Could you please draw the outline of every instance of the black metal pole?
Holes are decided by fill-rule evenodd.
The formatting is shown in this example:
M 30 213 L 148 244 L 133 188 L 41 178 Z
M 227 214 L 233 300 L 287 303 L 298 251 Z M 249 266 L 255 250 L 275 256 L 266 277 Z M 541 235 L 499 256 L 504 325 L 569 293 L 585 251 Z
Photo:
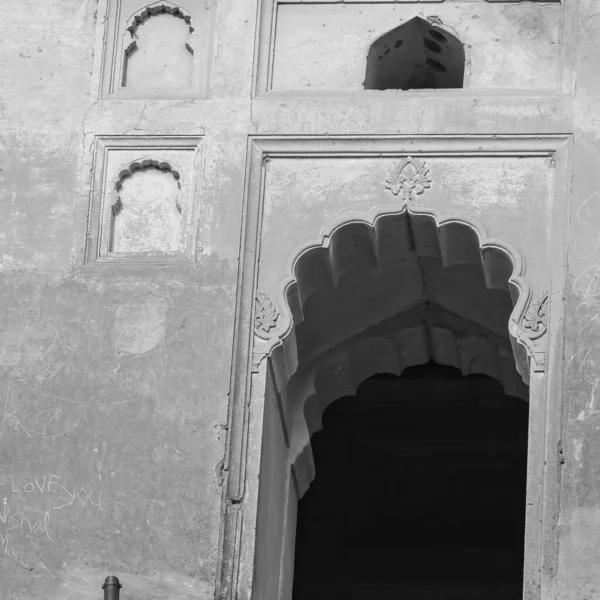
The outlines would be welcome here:
M 121 584 L 116 576 L 107 576 L 102 587 L 104 591 L 104 600 L 119 600 Z

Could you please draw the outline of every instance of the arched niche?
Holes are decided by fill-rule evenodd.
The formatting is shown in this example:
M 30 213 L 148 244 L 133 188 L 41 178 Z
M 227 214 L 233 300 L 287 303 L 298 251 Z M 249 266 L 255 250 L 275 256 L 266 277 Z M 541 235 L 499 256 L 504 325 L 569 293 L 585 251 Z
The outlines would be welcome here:
M 264 378 L 264 414 L 259 485 L 254 583 L 259 597 L 291 598 L 296 510 L 299 501 L 316 475 L 310 437 L 321 429 L 323 411 L 338 398 L 355 395 L 359 384 L 378 372 L 399 375 L 407 368 L 432 361 L 459 369 L 463 375 L 484 374 L 500 382 L 506 394 L 534 402 L 529 412 L 532 421 L 539 417 L 546 325 L 545 300 L 539 303 L 526 281 L 524 260 L 515 249 L 499 241 L 487 239 L 483 226 L 466 218 L 449 216 L 442 218 L 431 211 L 404 209 L 398 213 L 381 215 L 372 223 L 357 221 L 342 224 L 320 243 L 300 250 L 292 262 L 291 277 L 284 285 L 280 303 L 283 309 L 277 332 L 272 335 L 267 358 L 255 370 Z M 529 517 L 525 542 L 537 548 L 536 520 Z M 538 442 L 530 444 L 531 473 L 536 473 L 539 449 Z M 537 477 L 528 478 L 528 494 L 539 494 Z M 526 571 L 535 570 L 536 553 L 528 553 Z
M 168 2 L 157 2 L 142 9 L 130 17 L 126 26 L 121 83 L 121 87 L 132 88 L 185 89 L 192 86 L 194 70 L 194 44 L 193 35 L 195 31 L 191 15 L 179 7 Z
M 405 90 L 462 88 L 464 84 L 465 60 L 465 53 L 463 45 L 453 34 L 419 17 L 414 18 L 383 35 L 372 44 L 367 55 L 366 73 L 364 83 L 364 89 L 382 90 L 390 89 Z
M 181 200 L 181 175 L 170 163 L 153 158 L 146 158 L 129 164 L 119 172 L 113 190 L 111 206 L 111 219 L 109 252 L 119 254 L 131 254 L 150 253 L 169 254 L 178 253 L 181 248 L 182 209 Z

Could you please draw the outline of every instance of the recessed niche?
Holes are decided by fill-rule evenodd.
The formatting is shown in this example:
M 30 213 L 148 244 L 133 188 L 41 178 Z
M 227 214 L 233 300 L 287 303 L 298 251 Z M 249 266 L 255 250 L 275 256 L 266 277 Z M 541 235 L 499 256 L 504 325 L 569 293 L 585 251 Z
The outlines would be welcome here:
M 201 195 L 199 191 L 202 137 L 160 137 L 101 137 L 98 142 L 86 251 L 86 261 L 187 261 L 195 259 Z
M 465 55 L 463 45 L 453 34 L 429 23 L 420 17 L 416 17 L 385 34 L 373 43 L 368 53 L 364 88 L 377 90 L 396 89 L 402 90 L 463 88 L 465 62 Z
M 109 248 L 110 252 L 123 253 L 144 253 L 148 252 L 167 253 L 179 253 L 181 244 L 181 192 L 180 175 L 169 163 L 152 160 L 136 162 L 120 173 L 115 189 L 112 207 L 111 238 Z
M 105 58 L 102 69 L 102 95 L 118 94 L 130 97 L 181 97 L 205 95 L 207 88 L 214 23 L 214 5 L 208 8 L 194 0 L 179 0 L 175 3 L 165 0 L 149 4 L 139 0 L 108 0 L 108 8 L 105 44 Z
M 184 14 L 178 9 L 171 9 L 163 4 L 152 9 L 146 9 L 134 21 L 127 31 L 131 39 L 124 51 L 124 60 L 122 80 L 122 87 L 153 88 L 190 88 L 192 81 L 194 52 L 190 42 L 194 29 L 190 23 L 190 17 Z

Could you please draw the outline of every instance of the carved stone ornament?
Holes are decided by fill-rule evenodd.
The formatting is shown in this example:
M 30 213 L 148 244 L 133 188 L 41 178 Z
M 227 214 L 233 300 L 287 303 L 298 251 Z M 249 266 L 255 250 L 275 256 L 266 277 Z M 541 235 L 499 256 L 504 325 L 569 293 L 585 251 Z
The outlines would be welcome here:
M 532 337 L 540 337 L 546 332 L 547 326 L 547 312 L 549 295 L 548 291 L 544 291 L 533 298 L 523 318 L 523 328 L 532 334 Z
M 261 292 L 258 292 L 255 300 L 255 328 L 258 333 L 267 334 L 276 327 L 279 317 L 279 312 L 269 297 L 265 294 Z
M 418 195 L 422 194 L 425 190 L 430 188 L 432 183 L 429 170 L 424 161 L 408 156 L 401 161 L 398 165 L 391 170 L 389 178 L 386 181 L 386 186 L 394 195 L 398 196 L 401 192 L 405 202 L 408 202 Z

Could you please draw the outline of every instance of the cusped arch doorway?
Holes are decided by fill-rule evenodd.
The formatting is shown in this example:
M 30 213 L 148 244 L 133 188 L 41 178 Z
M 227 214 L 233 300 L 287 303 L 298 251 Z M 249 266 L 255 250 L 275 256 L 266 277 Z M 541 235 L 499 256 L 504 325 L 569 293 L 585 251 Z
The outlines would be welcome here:
M 314 585 L 307 597 L 294 582 L 298 507 L 320 470 L 311 439 L 322 430 L 329 406 L 346 404 L 341 398 L 355 397 L 362 383 L 384 373 L 400 379 L 415 368 L 449 368 L 462 379 L 482 375 L 500 390 L 500 404 L 518 404 L 521 419 L 513 431 L 526 432 L 530 353 L 527 337 L 518 332 L 525 308 L 530 305 L 532 295 L 523 276 L 524 267 L 517 252 L 499 243 L 483 239 L 477 228 L 468 222 L 453 218 L 440 222 L 434 214 L 405 211 L 380 217 L 373 224 L 358 222 L 343 224 L 322 245 L 305 249 L 294 262 L 294 277 L 284 293 L 291 324 L 260 371 L 265 385 L 254 570 L 253 598 L 290 600 L 293 596 L 317 598 Z M 526 538 L 524 490 L 539 483 L 522 472 L 527 460 L 527 435 L 507 451 L 517 455 L 515 466 L 521 486 L 511 500 L 520 521 L 513 559 L 502 558 L 511 564 L 510 593 L 501 600 L 514 598 L 516 571 L 527 578 L 527 556 L 523 562 L 523 542 Z M 329 598 L 357 598 L 368 596 L 352 595 L 353 585 L 333 580 L 322 592 Z M 353 485 L 366 487 L 349 476 L 327 505 L 337 507 L 353 493 Z M 442 499 L 450 494 L 438 476 L 437 493 Z M 535 547 L 528 557 L 534 571 L 537 558 Z M 353 566 L 346 576 L 351 578 L 358 572 Z M 536 336 L 546 324 L 536 324 Z M 460 463 L 454 463 L 449 468 L 460 471 Z M 379 415 L 382 425 L 388 421 L 383 413 Z M 460 596 L 438 600 L 460 600 L 464 596 Z M 483 430 L 475 421 L 472 429 Z M 331 451 L 324 460 L 333 460 Z M 536 532 L 528 537 L 535 542 Z M 529 513 L 527 523 L 534 523 Z

